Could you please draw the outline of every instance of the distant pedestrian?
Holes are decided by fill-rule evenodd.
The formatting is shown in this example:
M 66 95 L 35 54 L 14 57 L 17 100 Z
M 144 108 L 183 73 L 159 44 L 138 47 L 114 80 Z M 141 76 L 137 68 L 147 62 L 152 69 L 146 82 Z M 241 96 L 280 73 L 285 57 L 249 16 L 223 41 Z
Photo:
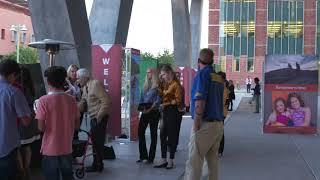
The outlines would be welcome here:
M 212 49 L 201 49 L 198 61 L 199 70 L 196 75 L 193 82 L 191 97 L 191 114 L 194 121 L 193 127 L 190 138 L 189 149 L 189 157 L 186 163 L 185 180 L 200 180 L 202 176 L 202 170 L 204 159 L 206 159 L 208 166 L 208 178 L 211 180 L 218 180 L 218 151 L 220 142 L 223 135 L 223 124 L 224 116 L 223 112 L 224 104 L 223 98 L 224 90 L 224 79 L 218 74 L 214 73 L 213 66 L 212 68 L 214 54 Z
M 259 81 L 259 78 L 255 77 L 254 79 L 255 85 L 254 89 L 253 87 L 254 93 L 253 98 L 256 104 L 255 109 L 255 113 L 259 113 L 260 105 L 260 100 L 261 96 L 260 98 L 261 92 L 260 93 L 261 89 Z
M 235 92 L 234 90 L 235 88 L 232 80 L 229 80 L 229 88 L 228 86 L 229 90 L 229 98 L 227 99 L 229 99 L 228 103 L 229 101 L 228 107 L 228 111 L 233 111 L 233 100 L 235 100 Z
M 17 165 L 17 149 L 20 145 L 19 124 L 24 124 L 22 125 L 29 126 L 31 119 L 31 112 L 26 99 L 21 91 L 11 85 L 16 81 L 16 76 L 20 73 L 20 69 L 18 64 L 14 61 L 9 59 L 5 59 L 0 62 L 0 124 L 0 180 L 14 180 L 18 172 Z
M 250 93 L 251 89 L 252 79 L 249 75 L 246 79 L 246 83 L 247 93 Z
M 65 81 L 67 76 L 67 72 L 63 67 L 57 66 L 53 66 L 46 69 L 44 76 L 46 77 L 49 88 L 48 94 L 41 97 L 36 104 L 36 118 L 38 121 L 39 130 L 43 132 L 43 138 L 41 148 L 41 152 L 43 156 L 42 163 L 43 172 L 46 180 L 60 180 L 60 176 L 64 180 L 73 180 L 72 157 L 72 143 L 74 130 L 80 127 L 79 121 L 80 113 L 77 106 L 76 99 L 65 92 Z

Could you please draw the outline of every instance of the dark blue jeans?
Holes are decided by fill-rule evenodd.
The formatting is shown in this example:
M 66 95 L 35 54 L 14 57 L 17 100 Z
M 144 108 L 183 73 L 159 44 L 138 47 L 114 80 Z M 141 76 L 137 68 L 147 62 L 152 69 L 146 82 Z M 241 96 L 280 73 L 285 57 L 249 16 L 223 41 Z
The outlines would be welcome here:
M 72 159 L 72 154 L 68 155 L 54 156 L 43 156 L 42 163 L 43 172 L 46 180 L 60 180 L 60 176 L 62 179 L 63 180 L 71 180 L 75 179 L 73 178 Z
M 0 179 L 3 180 L 10 180 L 15 179 L 15 177 L 17 173 L 17 155 L 16 150 L 13 150 L 11 153 L 4 157 L 0 158 Z

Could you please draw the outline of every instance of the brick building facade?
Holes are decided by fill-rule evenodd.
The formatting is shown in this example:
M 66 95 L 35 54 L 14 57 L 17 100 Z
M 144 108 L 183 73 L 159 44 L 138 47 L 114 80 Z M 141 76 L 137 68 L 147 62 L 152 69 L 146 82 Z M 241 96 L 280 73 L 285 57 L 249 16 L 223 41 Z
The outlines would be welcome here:
M 16 50 L 17 36 L 18 31 L 14 31 L 11 29 L 12 25 L 25 25 L 27 31 L 21 31 L 20 34 L 20 44 L 22 45 L 26 45 L 32 41 L 34 40 L 33 29 L 29 12 L 26 2 L 22 2 L 11 0 L 0 0 L 0 56 L 6 55 Z
M 247 76 L 262 78 L 263 72 L 263 63 L 267 54 L 298 54 L 313 55 L 318 52 L 320 42 L 318 25 L 320 20 L 319 13 L 319 1 L 315 0 L 309 0 L 305 1 L 301 0 L 290 1 L 282 0 L 209 0 L 209 27 L 208 46 L 214 50 L 215 54 L 215 63 L 220 64 L 221 69 L 227 73 L 227 78 L 232 80 L 242 86 L 245 85 L 245 80 Z

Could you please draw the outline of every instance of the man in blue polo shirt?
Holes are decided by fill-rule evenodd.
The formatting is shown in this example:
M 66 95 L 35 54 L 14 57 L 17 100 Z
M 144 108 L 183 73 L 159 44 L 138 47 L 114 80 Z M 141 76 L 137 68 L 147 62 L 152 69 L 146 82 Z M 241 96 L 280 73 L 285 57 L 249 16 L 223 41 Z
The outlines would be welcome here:
M 191 95 L 191 114 L 194 121 L 193 128 L 190 139 L 189 148 L 189 158 L 186 164 L 185 180 L 200 180 L 202 175 L 202 170 L 204 159 L 206 159 L 208 166 L 208 174 L 209 180 L 218 180 L 218 149 L 223 133 L 223 121 L 224 117 L 223 112 L 223 98 L 224 86 L 222 77 L 214 72 L 213 67 L 212 68 L 214 54 L 212 50 L 205 48 L 200 51 L 199 59 L 198 60 L 199 70 L 194 78 Z
M 31 119 L 29 118 L 31 113 L 27 102 L 23 94 L 16 88 L 10 85 L 16 80 L 16 75 L 21 72 L 19 66 L 15 61 L 9 60 L 2 60 L 0 63 L 0 180 L 10 180 L 14 179 L 17 172 L 17 159 L 16 150 L 20 145 L 20 139 L 18 129 L 18 123 L 29 124 Z M 19 117 L 19 122 L 17 120 Z

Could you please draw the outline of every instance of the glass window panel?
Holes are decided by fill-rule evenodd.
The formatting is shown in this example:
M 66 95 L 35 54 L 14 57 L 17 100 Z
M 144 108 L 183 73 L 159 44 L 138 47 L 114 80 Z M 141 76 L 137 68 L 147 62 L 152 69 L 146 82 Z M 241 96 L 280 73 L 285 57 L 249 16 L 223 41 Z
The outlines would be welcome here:
M 247 72 L 253 72 L 254 70 L 254 63 L 253 58 L 248 58 L 247 63 Z
M 240 70 L 240 58 L 239 57 L 235 57 L 235 59 L 233 61 L 233 71 L 235 72 L 239 72 Z
M 304 10 L 303 7 L 303 2 L 297 2 L 297 21 L 301 21 L 302 23 L 303 19 Z
M 303 38 L 297 38 L 296 41 L 296 54 L 303 54 Z
M 234 56 L 240 56 L 240 37 L 235 37 L 234 40 L 234 51 L 233 49 L 234 53 Z
M 294 36 L 289 36 L 289 54 L 295 54 L 295 44 L 296 38 L 292 37 Z
M 220 22 L 224 22 L 225 21 L 226 13 L 226 4 L 225 6 L 226 2 L 225 4 L 222 0 L 220 4 L 221 7 L 220 11 L 221 15 L 220 18 Z
M 272 1 L 269 1 L 268 6 L 268 21 L 274 21 L 274 3 L 276 2 Z
M 269 54 L 273 54 L 274 42 L 274 38 L 268 37 L 267 54 L 268 53 Z
M 288 36 L 283 36 L 282 41 L 282 54 L 288 54 L 288 40 L 289 40 Z
M 320 3 L 318 0 L 317 2 L 317 23 L 318 27 L 320 25 Z M 318 33 L 320 30 L 319 28 L 318 28 Z
M 239 72 L 240 70 L 240 59 L 238 58 L 236 58 L 236 71 Z
M 234 3 L 230 2 L 231 3 L 226 3 L 227 5 L 227 21 L 233 21 L 233 12 L 234 8 L 232 7 L 234 7 Z
M 243 37 L 247 37 L 248 35 L 248 29 L 249 27 L 247 23 L 242 23 L 241 28 L 241 36 Z
M 235 5 L 234 4 L 235 8 L 234 16 L 235 14 L 234 19 L 236 21 L 240 21 L 241 15 L 240 17 L 241 13 L 240 15 L 241 6 L 241 2 L 236 2 L 234 3 Z
M 284 22 L 288 22 L 289 20 L 289 2 L 285 1 L 284 0 L 282 7 L 282 19 Z
M 281 37 L 276 37 L 275 40 L 275 52 L 274 50 L 275 54 L 281 54 Z
M 247 22 L 248 20 L 247 21 L 248 17 L 248 11 L 249 7 L 248 9 L 248 3 L 244 2 L 242 4 L 242 8 L 241 21 L 243 22 Z
M 249 2 L 249 21 L 254 21 L 255 19 L 255 2 Z
M 231 36 L 227 36 L 227 55 L 232 55 L 233 49 L 233 37 Z
M 317 54 L 319 54 L 320 52 L 320 37 L 318 35 L 317 40 Z
M 220 54 L 221 52 L 220 56 L 224 56 L 226 53 L 226 37 L 220 37 Z
M 281 21 L 281 11 L 282 5 L 281 7 L 282 1 L 276 1 L 275 4 L 275 21 Z
M 256 38 L 252 37 L 249 37 L 248 40 L 248 57 L 254 57 L 254 49 L 255 45 L 254 40 Z
M 296 21 L 296 10 L 297 12 L 296 6 L 296 2 L 295 1 L 293 2 L 289 2 L 289 19 L 291 22 L 292 23 Z
M 247 55 L 247 37 L 241 37 L 241 55 Z

